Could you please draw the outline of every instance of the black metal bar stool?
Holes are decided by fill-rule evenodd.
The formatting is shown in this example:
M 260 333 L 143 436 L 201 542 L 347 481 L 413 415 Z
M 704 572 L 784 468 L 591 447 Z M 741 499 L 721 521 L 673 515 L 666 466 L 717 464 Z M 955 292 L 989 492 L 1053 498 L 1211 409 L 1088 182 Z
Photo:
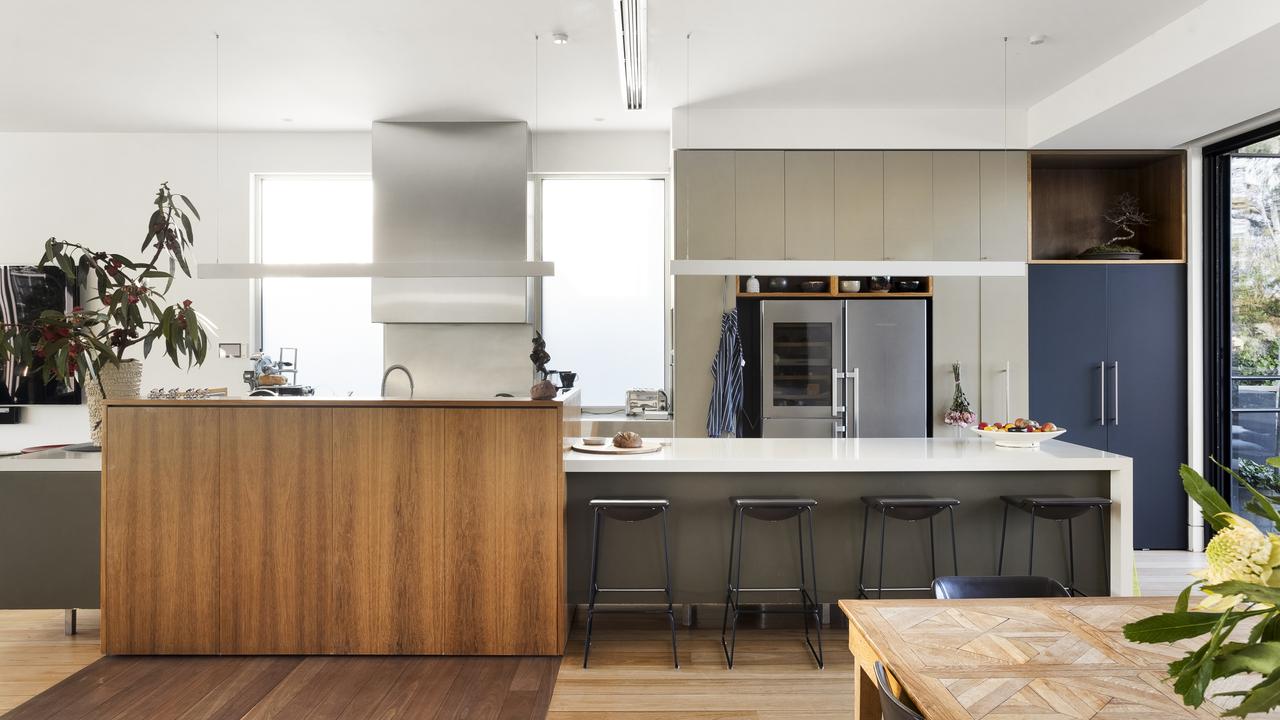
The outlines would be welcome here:
M 933 517 L 945 510 L 949 513 L 953 556 L 953 574 L 959 575 L 955 528 L 954 508 L 960 500 L 953 498 L 912 495 L 864 496 L 860 499 L 864 505 L 864 522 L 858 581 L 859 596 L 866 599 L 868 591 L 876 590 L 878 598 L 883 596 L 883 591 L 931 591 L 932 587 L 884 587 L 883 582 L 886 525 L 889 518 L 911 522 L 928 519 L 929 524 L 930 553 L 931 571 L 934 578 L 938 576 L 936 563 L 935 540 Z M 864 581 L 865 558 L 870 514 L 873 510 L 881 515 L 879 577 L 876 587 L 866 588 Z
M 593 511 L 593 527 L 592 554 L 583 667 L 587 667 L 591 645 L 594 615 L 598 611 L 595 606 L 599 592 L 663 592 L 666 599 L 666 609 L 653 611 L 667 614 L 670 622 L 673 659 L 674 668 L 679 668 L 675 619 L 672 598 L 667 514 L 670 503 L 667 498 L 597 498 L 589 501 L 589 506 Z M 664 586 L 657 588 L 600 588 L 598 582 L 598 573 L 602 518 L 609 518 L 625 522 L 637 522 L 661 515 L 664 564 Z M 647 612 L 627 609 L 626 612 Z
M 814 499 L 787 497 L 736 497 L 730 499 L 732 513 L 731 540 L 725 609 L 722 625 L 722 645 L 729 668 L 733 669 L 738 617 L 742 614 L 800 613 L 804 618 L 805 640 L 820 669 L 824 667 L 821 633 L 821 607 L 817 602 L 816 563 L 813 524 L 813 509 L 818 502 Z M 798 587 L 742 587 L 741 578 L 743 551 L 743 534 L 747 517 L 771 523 L 796 518 L 799 549 L 800 582 Z M 740 604 L 740 594 L 744 592 L 799 592 L 802 607 L 800 611 L 777 610 L 742 610 Z M 807 576 L 805 569 L 804 518 L 808 518 L 808 554 L 809 570 Z M 817 643 L 816 649 L 810 637 L 809 621 L 811 615 L 815 620 Z
M 1093 509 L 1097 510 L 1100 523 L 1106 594 L 1110 596 L 1110 577 L 1106 525 L 1107 527 L 1106 509 L 1113 503 L 1109 497 L 1076 497 L 1061 495 L 1005 495 L 1000 498 L 1005 503 L 997 575 L 1002 574 L 1005 543 L 1009 510 L 1011 506 L 1031 514 L 1031 521 L 1028 566 L 1028 575 L 1034 575 L 1035 520 L 1039 518 L 1054 520 L 1060 523 L 1065 520 L 1068 527 L 1068 550 L 1069 560 L 1067 590 L 1073 595 L 1085 595 L 1075 587 L 1074 560 L 1074 543 L 1073 520 Z

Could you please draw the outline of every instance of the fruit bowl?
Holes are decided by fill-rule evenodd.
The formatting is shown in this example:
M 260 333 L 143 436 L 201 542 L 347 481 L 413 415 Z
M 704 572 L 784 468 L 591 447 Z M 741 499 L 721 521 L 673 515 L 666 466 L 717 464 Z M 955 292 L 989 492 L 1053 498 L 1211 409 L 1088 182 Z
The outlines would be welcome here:
M 981 430 L 975 427 L 970 429 L 981 437 L 993 440 L 995 445 L 999 447 L 1022 448 L 1037 448 L 1042 441 L 1056 438 L 1065 433 L 1067 429 L 1059 428 L 1051 431 L 1039 432 L 1016 432 L 989 430 Z

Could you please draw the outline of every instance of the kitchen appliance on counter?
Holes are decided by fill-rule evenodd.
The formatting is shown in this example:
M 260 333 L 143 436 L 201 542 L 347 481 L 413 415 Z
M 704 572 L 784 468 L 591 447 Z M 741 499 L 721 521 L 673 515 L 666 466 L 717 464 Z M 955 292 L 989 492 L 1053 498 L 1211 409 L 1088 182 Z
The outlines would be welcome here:
M 857 300 L 840 301 L 774 300 L 761 302 L 761 394 L 763 437 L 926 437 L 929 432 L 929 321 L 927 300 L 904 299 L 879 301 Z
M 297 373 L 297 348 L 281 348 L 280 354 L 283 359 L 286 350 L 292 350 L 292 361 L 277 361 L 261 351 L 251 354 L 248 358 L 254 362 L 253 369 L 243 372 L 243 378 L 250 388 L 249 396 L 258 397 L 287 396 L 314 396 L 314 388 L 310 386 L 298 385 L 296 381 Z M 289 374 L 291 378 L 286 378 L 284 374 Z
M 667 412 L 669 408 L 668 401 L 665 391 L 658 389 L 631 389 L 626 392 L 626 415 L 631 416 L 643 415 L 647 412 Z

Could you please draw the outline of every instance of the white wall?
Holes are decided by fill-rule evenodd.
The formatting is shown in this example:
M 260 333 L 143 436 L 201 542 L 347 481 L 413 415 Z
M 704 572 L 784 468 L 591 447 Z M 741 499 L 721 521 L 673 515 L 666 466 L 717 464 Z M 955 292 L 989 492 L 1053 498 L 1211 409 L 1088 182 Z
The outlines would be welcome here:
M 990 149 L 1026 147 L 1026 114 L 1023 109 L 1010 108 L 1006 114 L 1001 108 L 919 109 L 787 109 L 705 108 L 676 108 L 672 114 L 671 147 L 681 149 Z
M 553 132 L 537 133 L 533 139 L 533 169 L 535 173 L 639 173 L 660 174 L 668 172 L 670 162 L 671 134 L 665 131 L 641 132 L 580 131 L 576 132 Z
M 208 134 L 120 134 L 0 133 L 0 264 L 32 264 L 39 260 L 44 239 L 53 236 L 106 250 L 137 254 L 155 189 L 162 180 L 193 199 L 205 220 L 196 225 L 195 261 L 244 260 L 250 258 L 250 172 L 369 172 L 371 144 L 367 133 L 298 133 L 224 134 L 221 138 L 221 172 L 215 168 L 215 137 Z M 189 298 L 219 326 L 213 341 L 251 343 L 250 281 L 181 280 L 176 281 L 168 297 L 173 300 Z M 82 407 L 26 407 L 23 425 L 0 426 L 0 449 L 36 444 L 87 440 L 87 420 Z M 186 372 L 155 352 L 144 367 L 143 388 L 213 386 L 244 387 L 239 377 L 247 362 L 210 357 L 204 366 Z

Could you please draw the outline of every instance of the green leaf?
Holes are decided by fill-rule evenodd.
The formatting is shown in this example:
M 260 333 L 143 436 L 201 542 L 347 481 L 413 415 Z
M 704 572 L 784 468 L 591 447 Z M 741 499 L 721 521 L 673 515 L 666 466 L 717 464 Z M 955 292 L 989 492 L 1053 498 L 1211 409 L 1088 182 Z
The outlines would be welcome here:
M 185 213 L 179 213 L 180 220 L 185 231 L 187 238 L 192 238 L 192 229 L 190 221 L 188 217 Z
M 1246 645 L 1235 643 L 1229 648 L 1225 645 L 1214 660 L 1214 677 L 1225 677 L 1244 672 L 1249 672 L 1267 675 L 1280 668 L 1280 642 L 1266 642 Z
M 1211 592 L 1225 596 L 1241 594 L 1250 602 L 1263 603 L 1271 605 L 1280 605 L 1280 588 L 1275 588 L 1253 583 L 1232 580 L 1212 585 L 1206 585 L 1202 588 L 1207 592 Z
M 1207 482 L 1198 472 L 1184 464 L 1180 466 L 1179 474 L 1182 480 L 1184 489 L 1189 496 L 1199 505 L 1206 520 L 1214 530 L 1219 530 L 1227 526 L 1227 520 L 1220 515 L 1232 512 L 1231 507 Z
M 177 195 L 196 218 L 197 220 L 201 220 L 200 215 L 196 208 L 188 198 L 184 195 Z M 190 234 L 190 231 L 187 232 Z
M 1250 714 L 1266 712 L 1280 704 L 1280 668 L 1270 673 L 1264 681 L 1254 686 L 1245 696 L 1243 701 L 1237 706 L 1226 712 L 1223 716 L 1230 716 L 1243 717 Z
M 1189 604 L 1190 593 L 1196 583 L 1187 586 L 1179 595 L 1175 604 L 1175 613 L 1187 613 Z
M 1197 637 L 1211 631 L 1218 623 L 1221 618 L 1221 613 L 1197 612 L 1174 612 L 1153 616 L 1139 620 L 1124 626 L 1124 636 L 1128 641 L 1142 643 L 1162 643 Z

